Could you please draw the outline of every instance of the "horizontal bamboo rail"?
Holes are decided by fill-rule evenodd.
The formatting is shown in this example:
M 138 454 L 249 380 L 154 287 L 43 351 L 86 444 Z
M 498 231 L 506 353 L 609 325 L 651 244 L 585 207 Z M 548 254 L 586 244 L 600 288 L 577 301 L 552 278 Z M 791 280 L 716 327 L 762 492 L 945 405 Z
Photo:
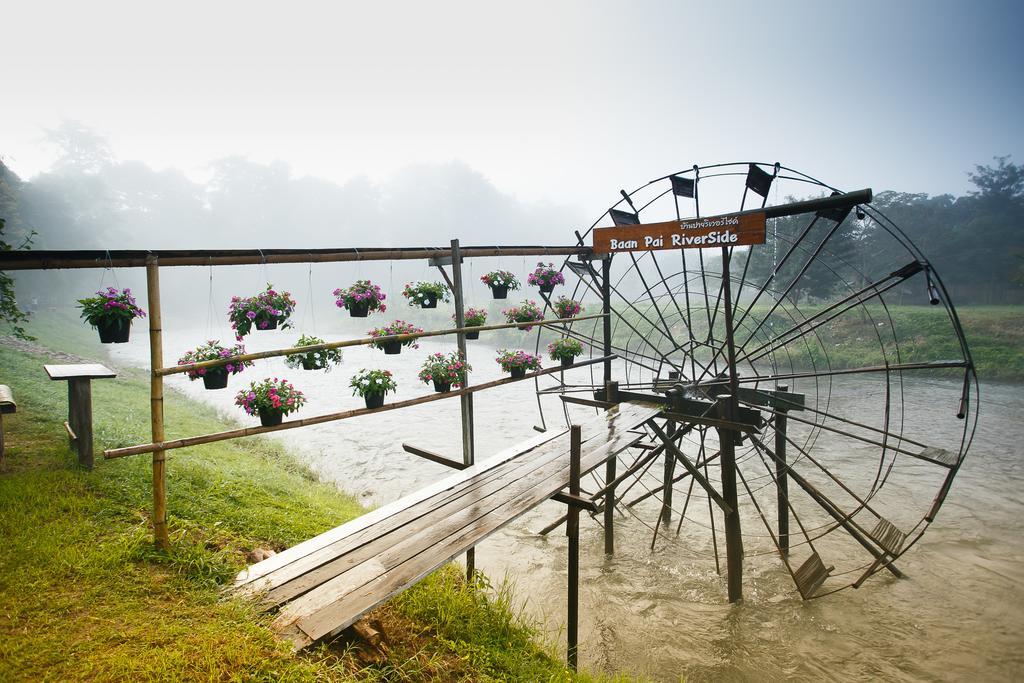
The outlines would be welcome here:
M 0 270 L 104 268 L 145 266 L 148 258 L 157 258 L 160 266 L 256 265 L 263 264 L 347 262 L 352 261 L 402 260 L 451 258 L 451 247 L 395 247 L 397 248 L 298 249 L 182 250 L 40 250 L 0 252 Z M 461 257 L 549 256 L 590 255 L 591 249 L 585 246 L 558 246 L 525 245 L 521 246 L 487 246 L 465 247 L 460 249 Z
M 618 356 L 613 355 L 604 357 L 594 358 L 574 364 L 568 368 L 557 366 L 530 373 L 521 378 L 513 378 L 509 377 L 444 393 L 439 393 L 387 404 L 379 408 L 360 408 L 291 421 L 283 422 L 279 425 L 244 428 L 168 441 L 107 450 L 103 452 L 106 460 L 157 451 L 166 451 L 214 442 L 325 423 L 358 416 L 399 409 L 445 399 L 469 394 L 503 385 L 565 370 L 610 361 Z
M 373 343 L 381 343 L 412 340 L 421 338 L 463 333 L 538 326 L 549 326 L 599 318 L 603 318 L 605 314 L 595 314 L 587 316 L 517 323 L 509 323 L 486 326 L 457 328 L 427 331 L 419 333 L 369 337 L 297 347 L 264 351 L 218 359 L 156 369 L 153 373 L 156 377 L 187 372 L 191 370 L 219 366 L 234 362 L 252 360 L 331 349 L 366 345 Z

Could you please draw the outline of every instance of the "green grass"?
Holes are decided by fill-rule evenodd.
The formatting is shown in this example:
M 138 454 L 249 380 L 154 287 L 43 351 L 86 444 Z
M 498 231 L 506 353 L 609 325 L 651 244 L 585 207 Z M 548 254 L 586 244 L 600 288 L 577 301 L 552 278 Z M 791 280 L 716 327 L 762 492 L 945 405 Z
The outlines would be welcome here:
M 167 475 L 169 520 L 173 549 L 165 553 L 153 549 L 150 524 L 151 470 L 148 455 L 98 462 L 93 472 L 80 470 L 67 446 L 62 424 L 66 411 L 65 384 L 49 381 L 40 367 L 53 356 L 6 344 L 0 347 L 0 381 L 14 389 L 20 412 L 4 417 L 8 459 L 0 475 L 0 681 L 129 680 L 319 681 L 324 680 L 577 680 L 549 650 L 533 641 L 534 632 L 512 608 L 508 590 L 466 585 L 455 569 L 444 569 L 370 615 L 382 623 L 388 640 L 377 657 L 356 646 L 322 646 L 298 657 L 276 641 L 267 627 L 270 618 L 244 601 L 223 599 L 222 586 L 247 564 L 246 554 L 257 547 L 282 549 L 360 515 L 364 510 L 350 497 L 316 481 L 275 443 L 257 438 L 212 444 L 169 453 Z M 148 441 L 148 381 L 143 373 L 123 370 L 118 379 L 93 382 L 96 450 Z M 165 402 L 169 437 L 222 430 L 227 425 L 212 412 L 171 393 Z M 62 350 L 100 358 L 89 335 L 58 320 L 37 322 L 32 332 Z

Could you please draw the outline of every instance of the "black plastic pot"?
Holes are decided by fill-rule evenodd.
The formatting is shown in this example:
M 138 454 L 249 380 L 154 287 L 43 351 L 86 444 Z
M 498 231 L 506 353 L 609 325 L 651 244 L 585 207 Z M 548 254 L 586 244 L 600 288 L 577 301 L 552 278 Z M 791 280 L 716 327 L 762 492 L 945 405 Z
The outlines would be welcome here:
M 114 320 L 106 320 L 99 322 L 96 326 L 99 333 L 101 343 L 107 344 L 112 343 L 124 343 L 129 340 L 131 325 L 131 321 L 122 319 L 116 319 Z
M 525 377 L 526 369 L 523 367 L 514 367 L 510 369 L 510 374 L 513 379 L 517 379 Z
M 572 357 L 567 358 L 562 358 L 560 362 L 561 363 L 561 367 L 566 368 L 572 366 L 576 360 Z
M 385 394 L 381 393 L 364 394 L 365 403 L 367 408 L 378 408 L 383 406 L 384 402 Z
M 305 370 L 316 370 L 323 369 L 317 366 L 317 361 L 304 358 L 301 362 L 302 368 Z
M 433 380 L 435 392 L 440 393 L 446 393 L 450 391 L 451 387 L 451 383 L 444 383 L 437 380 Z
M 272 426 L 281 425 L 283 418 L 283 413 L 277 410 L 259 409 L 259 415 L 262 426 Z
M 438 298 L 436 294 L 426 294 L 420 305 L 424 309 L 433 309 L 437 307 Z
M 506 299 L 508 294 L 509 288 L 507 285 L 491 285 L 492 294 L 494 299 Z
M 402 342 L 397 340 L 384 343 L 383 348 L 385 354 L 390 355 L 396 355 L 401 353 L 402 346 Z
M 471 332 L 466 332 L 464 337 L 468 340 L 479 340 L 480 331 L 473 331 Z
M 278 318 L 274 318 L 266 322 L 268 324 L 264 327 L 259 327 L 259 325 L 253 325 L 258 330 L 264 331 L 269 330 L 276 330 L 278 326 Z
M 229 373 L 224 368 L 215 368 L 213 369 L 208 369 L 203 376 L 204 387 L 208 390 L 214 390 L 227 388 Z
M 353 302 L 349 307 L 350 317 L 363 318 L 368 316 L 370 303 L 366 301 L 361 302 Z
M 540 292 L 548 294 L 552 293 L 554 289 L 555 285 L 553 283 L 548 285 L 540 285 L 539 288 Z

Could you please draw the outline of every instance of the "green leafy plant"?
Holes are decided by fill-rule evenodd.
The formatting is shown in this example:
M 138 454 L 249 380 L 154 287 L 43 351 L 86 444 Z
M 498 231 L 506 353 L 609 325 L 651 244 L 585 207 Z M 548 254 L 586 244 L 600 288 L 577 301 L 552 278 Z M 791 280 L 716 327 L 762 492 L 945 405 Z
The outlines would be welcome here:
M 466 327 L 476 327 L 483 326 L 486 322 L 488 313 L 485 309 L 481 309 L 470 307 L 464 312 L 464 322 Z M 452 314 L 452 320 L 456 322 L 456 315 Z
M 564 337 L 548 344 L 547 348 L 550 358 L 554 360 L 571 360 L 583 353 L 583 348 L 581 343 L 577 340 L 568 337 Z
M 584 311 L 582 305 L 578 302 L 563 296 L 561 296 L 551 305 L 559 319 L 563 319 L 572 318 Z
M 236 340 L 241 341 L 254 327 L 261 330 L 280 326 L 281 330 L 290 327 L 288 320 L 296 305 L 289 292 L 277 292 L 269 282 L 265 291 L 251 297 L 232 296 L 229 308 L 229 319 L 236 334 Z
M 360 280 L 347 288 L 334 289 L 333 293 L 336 298 L 336 307 L 351 310 L 358 305 L 366 305 L 369 311 L 378 310 L 384 313 L 387 308 L 384 303 L 386 296 L 379 286 L 368 280 Z
M 495 360 L 499 363 L 503 371 L 509 372 L 514 369 L 533 370 L 539 370 L 541 367 L 541 360 L 539 356 L 531 354 L 523 350 L 514 350 L 498 349 L 498 355 Z
M 129 322 L 137 317 L 145 317 L 145 312 L 137 305 L 129 287 L 120 291 L 112 286 L 106 289 L 98 291 L 96 296 L 78 300 L 79 307 L 82 308 L 81 317 L 94 327 L 104 323 L 123 321 Z
M 260 381 L 251 383 L 249 387 L 238 392 L 235 401 L 236 405 L 240 406 L 250 415 L 255 415 L 261 411 L 270 412 L 277 412 L 286 415 L 297 410 L 307 402 L 304 394 L 283 378 L 267 378 Z
M 402 293 L 409 301 L 409 306 L 423 306 L 424 302 L 430 298 L 446 302 L 450 302 L 449 289 L 445 284 L 438 282 L 425 282 L 421 281 L 416 283 L 407 283 L 404 288 Z
M 350 386 L 353 390 L 353 395 L 364 397 L 368 395 L 381 394 L 397 391 L 397 384 L 390 371 L 377 369 L 362 369 L 350 378 Z
M 502 313 L 506 316 L 507 323 L 525 323 L 545 320 L 541 310 L 537 305 L 535 301 L 529 300 L 525 300 L 518 306 L 512 307 L 508 309 L 503 309 Z M 533 325 L 528 325 L 520 329 L 527 331 L 532 329 Z
M 178 359 L 178 365 L 189 365 L 196 363 L 213 360 L 219 360 L 245 354 L 245 346 L 239 343 L 232 347 L 223 347 L 218 340 L 208 340 L 207 342 L 187 352 Z M 236 374 L 253 365 L 252 361 L 240 361 L 236 360 L 220 366 L 188 370 L 187 374 L 190 380 L 196 380 L 209 373 L 225 371 L 230 375 Z
M 438 352 L 428 356 L 424 362 L 418 375 L 421 381 L 428 384 L 432 382 L 459 387 L 463 385 L 469 372 L 472 368 L 456 351 L 448 354 Z
M 383 327 L 368 330 L 368 334 L 376 340 L 370 344 L 376 348 L 382 349 L 390 342 L 386 341 L 376 341 L 377 338 L 399 335 L 416 334 L 421 333 L 425 330 L 407 322 L 401 320 L 397 320 Z M 407 346 L 415 349 L 419 347 L 417 338 L 410 338 L 400 342 L 402 346 Z
M 329 372 L 332 366 L 341 364 L 343 360 L 342 352 L 334 347 L 327 349 L 320 349 L 286 355 L 285 363 L 287 367 L 295 369 L 302 368 L 306 370 L 324 370 Z M 301 347 L 325 344 L 325 340 L 311 335 L 301 335 L 295 345 Z
M 490 287 L 506 287 L 511 291 L 520 290 L 521 284 L 513 272 L 502 270 L 496 270 L 481 276 L 480 280 Z

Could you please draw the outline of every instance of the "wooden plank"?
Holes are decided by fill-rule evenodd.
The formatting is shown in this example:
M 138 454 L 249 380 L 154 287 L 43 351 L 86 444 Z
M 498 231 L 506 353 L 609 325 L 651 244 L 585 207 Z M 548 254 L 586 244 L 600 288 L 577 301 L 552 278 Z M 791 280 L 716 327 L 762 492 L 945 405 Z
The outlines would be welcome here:
M 479 477 L 467 481 L 464 486 L 410 506 L 381 522 L 315 552 L 268 576 L 252 588 L 265 591 L 260 600 L 268 604 L 278 604 L 294 598 L 343 572 L 346 568 L 373 557 L 381 551 L 413 536 L 431 537 L 434 526 L 443 523 L 461 510 L 507 487 L 509 477 L 522 476 L 558 457 L 565 450 L 561 440 L 553 440 L 527 457 L 517 458 Z
M 490 458 L 417 491 L 401 499 L 380 507 L 353 520 L 285 550 L 240 572 L 233 587 L 238 588 L 261 578 L 307 555 L 390 517 L 409 506 L 449 490 L 468 480 L 566 433 L 568 429 L 539 435 L 499 452 Z
M 277 629 L 288 633 L 292 624 L 297 625 L 307 639 L 315 639 L 351 623 L 366 611 L 465 550 L 509 523 L 565 486 L 567 481 L 567 454 L 544 466 L 535 477 L 519 480 L 502 490 L 503 494 L 463 510 L 440 527 L 435 527 L 430 535 L 417 535 L 334 578 L 285 607 L 275 623 Z M 581 473 L 589 472 L 609 457 L 628 447 L 639 436 L 627 433 L 622 424 L 639 424 L 658 413 L 658 406 L 641 409 L 634 408 L 623 412 L 608 430 L 604 443 L 588 450 L 581 464 Z M 379 574 L 377 561 L 390 568 L 385 574 Z
M 48 364 L 43 366 L 50 379 L 55 381 L 75 379 L 86 379 L 113 378 L 117 376 L 115 372 L 100 364 Z
M 817 590 L 829 576 L 830 570 L 826 568 L 819 555 L 814 551 L 809 558 L 798 568 L 794 574 L 794 578 L 799 592 L 804 599 L 812 598 Z
M 893 557 L 899 554 L 907 535 L 901 530 L 889 521 L 883 518 L 879 518 L 877 523 L 871 534 L 872 539 L 886 552 Z
M 290 590 L 273 592 L 280 586 L 324 565 L 340 555 L 406 525 L 419 521 L 419 526 L 441 520 L 453 509 L 453 502 L 466 495 L 479 495 L 481 488 L 492 486 L 493 482 L 517 474 L 521 474 L 549 462 L 565 449 L 567 441 L 556 436 L 546 437 L 543 443 L 529 451 L 529 460 L 523 451 L 516 457 L 473 477 L 451 477 L 457 484 L 426 499 L 416 499 L 415 495 L 402 499 L 391 514 L 377 523 L 302 554 L 286 566 L 279 567 L 263 574 L 261 580 L 248 586 L 244 592 L 268 592 L 264 599 L 273 602 L 292 597 Z M 606 416 L 598 415 L 587 423 L 587 431 L 591 438 L 606 425 Z M 435 514 L 440 507 L 441 513 Z

